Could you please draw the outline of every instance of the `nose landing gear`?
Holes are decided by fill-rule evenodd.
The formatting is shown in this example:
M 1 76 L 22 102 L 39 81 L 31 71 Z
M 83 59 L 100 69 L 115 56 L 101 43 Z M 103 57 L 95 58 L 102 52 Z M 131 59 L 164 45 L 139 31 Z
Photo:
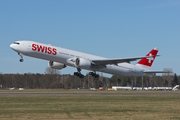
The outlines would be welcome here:
M 22 58 L 18 61 L 23 62 L 24 61 L 23 56 L 23 54 L 19 53 L 17 54 Z

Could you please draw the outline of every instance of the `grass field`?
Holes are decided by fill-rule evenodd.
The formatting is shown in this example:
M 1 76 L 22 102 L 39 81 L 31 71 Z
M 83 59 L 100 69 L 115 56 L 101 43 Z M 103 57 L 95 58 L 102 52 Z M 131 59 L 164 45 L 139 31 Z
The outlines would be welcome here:
M 153 120 L 151 119 L 161 120 L 180 119 L 180 91 L 99 91 L 77 90 L 30 90 L 18 91 L 16 90 L 12 91 L 4 90 L 0 90 L 0 120 L 23 120 L 28 119 L 41 120 L 41 119 L 45 120 L 49 120 L 51 119 L 55 120 L 64 119 L 93 119 L 102 120 L 107 119 L 114 120 L 118 120 L 122 119 L 127 120 Z

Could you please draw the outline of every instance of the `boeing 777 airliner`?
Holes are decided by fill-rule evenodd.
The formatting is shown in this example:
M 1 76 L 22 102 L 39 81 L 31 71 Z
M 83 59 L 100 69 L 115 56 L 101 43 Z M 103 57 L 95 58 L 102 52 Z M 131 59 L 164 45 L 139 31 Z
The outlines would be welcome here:
M 90 70 L 89 75 L 91 75 L 98 78 L 99 76 L 100 75 L 96 74 L 97 71 L 106 73 L 119 75 L 126 76 L 148 76 L 155 75 L 155 73 L 162 73 L 167 71 L 157 71 L 149 70 L 153 63 L 158 52 L 157 48 L 152 49 L 146 56 L 138 57 L 126 58 L 110 59 L 84 53 L 80 52 L 50 45 L 32 41 L 27 41 L 23 40 L 25 41 L 16 41 L 10 45 L 11 48 L 18 53 L 19 56 L 21 57 L 20 62 L 23 62 L 23 55 L 24 55 L 41 59 L 48 60 L 49 62 L 49 66 L 54 69 L 62 69 L 66 67 L 67 66 L 71 66 L 77 68 L 77 72 L 74 72 L 74 75 L 78 76 L 81 78 L 85 77 L 84 76 L 81 72 L 81 68 L 82 69 Z M 138 60 L 139 59 L 141 60 L 135 65 L 129 63 L 132 61 Z

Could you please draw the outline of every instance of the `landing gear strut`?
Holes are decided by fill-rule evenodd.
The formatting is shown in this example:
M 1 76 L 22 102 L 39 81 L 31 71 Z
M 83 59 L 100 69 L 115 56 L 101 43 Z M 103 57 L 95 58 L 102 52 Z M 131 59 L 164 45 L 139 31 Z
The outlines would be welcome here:
M 82 69 L 78 68 L 77 69 L 78 72 L 74 72 L 74 76 L 75 75 L 81 78 L 84 78 L 84 76 L 85 75 L 81 74 L 81 70 Z
M 23 62 L 24 61 L 23 57 L 24 56 L 20 53 L 17 54 L 22 58 L 18 61 Z

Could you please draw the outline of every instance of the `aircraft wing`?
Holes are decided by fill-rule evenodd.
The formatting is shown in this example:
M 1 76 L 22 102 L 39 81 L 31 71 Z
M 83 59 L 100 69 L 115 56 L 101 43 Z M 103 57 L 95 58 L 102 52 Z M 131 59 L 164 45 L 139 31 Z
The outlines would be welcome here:
M 95 65 L 103 65 L 112 64 L 116 64 L 125 62 L 129 63 L 133 61 L 135 61 L 139 59 L 145 58 L 149 58 L 153 56 L 144 56 L 142 57 L 138 57 L 128 58 L 124 58 L 120 59 L 122 58 L 118 59 L 108 59 L 96 60 L 92 60 L 92 64 Z

